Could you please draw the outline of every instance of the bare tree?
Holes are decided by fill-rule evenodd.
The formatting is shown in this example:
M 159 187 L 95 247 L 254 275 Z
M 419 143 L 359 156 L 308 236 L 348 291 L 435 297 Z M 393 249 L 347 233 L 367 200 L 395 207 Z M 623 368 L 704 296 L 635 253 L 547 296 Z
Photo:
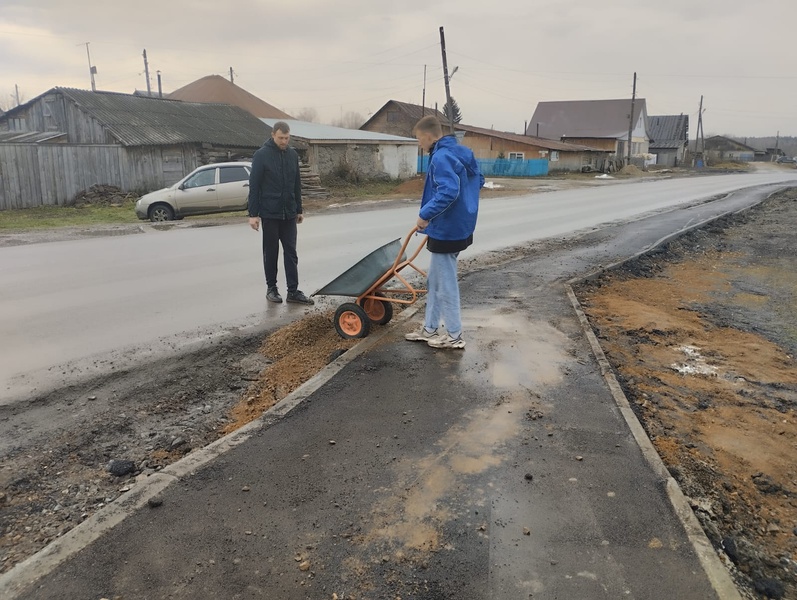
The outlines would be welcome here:
M 313 107 L 303 107 L 297 114 L 296 112 L 295 119 L 308 122 L 318 122 L 319 116 L 317 109 Z
M 366 120 L 360 112 L 348 111 L 339 118 L 332 120 L 331 125 L 351 129 L 358 129 Z
M 15 90 L 0 92 L 0 110 L 7 111 L 17 106 L 16 94 Z M 19 103 L 21 104 L 25 103 L 27 99 L 24 93 L 20 91 L 19 94 Z

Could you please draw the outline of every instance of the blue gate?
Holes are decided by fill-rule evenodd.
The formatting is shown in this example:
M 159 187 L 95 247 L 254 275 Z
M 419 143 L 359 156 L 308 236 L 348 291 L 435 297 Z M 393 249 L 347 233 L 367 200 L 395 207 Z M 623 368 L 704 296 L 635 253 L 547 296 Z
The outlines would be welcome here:
M 525 177 L 546 176 L 548 173 L 548 161 L 544 159 L 520 160 L 498 159 L 476 159 L 482 173 L 485 177 Z M 429 156 L 418 157 L 418 173 L 424 173 L 428 170 Z

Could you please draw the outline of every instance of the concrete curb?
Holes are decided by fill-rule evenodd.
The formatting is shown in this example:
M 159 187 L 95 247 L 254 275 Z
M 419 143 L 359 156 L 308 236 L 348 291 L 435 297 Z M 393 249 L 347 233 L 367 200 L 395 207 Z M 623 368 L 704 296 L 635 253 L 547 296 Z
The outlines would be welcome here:
M 269 427 L 283 418 L 331 379 L 348 364 L 377 344 L 390 332 L 391 328 L 386 328 L 379 333 L 369 336 L 328 365 L 288 396 L 265 412 L 262 416 L 233 432 L 190 454 L 150 476 L 139 476 L 133 489 L 33 555 L 0 576 L 0 600 L 16 600 L 38 580 L 50 573 L 65 561 L 112 529 L 182 478 L 191 476 L 208 463 L 250 439 L 254 434 Z M 392 323 L 404 323 L 415 315 L 425 300 L 403 310 Z
M 732 214 L 739 214 L 761 203 L 781 190 L 776 190 L 761 201 L 739 210 L 729 211 L 681 229 L 660 239 L 652 245 L 630 257 L 565 282 L 566 292 L 600 368 L 601 373 L 615 401 L 643 455 L 652 469 L 665 482 L 668 497 L 713 588 L 721 600 L 742 600 L 742 596 L 720 556 L 714 549 L 693 511 L 685 495 L 669 472 L 632 408 L 609 363 L 572 287 L 638 258 L 663 245 L 692 231 L 699 229 L 712 222 Z

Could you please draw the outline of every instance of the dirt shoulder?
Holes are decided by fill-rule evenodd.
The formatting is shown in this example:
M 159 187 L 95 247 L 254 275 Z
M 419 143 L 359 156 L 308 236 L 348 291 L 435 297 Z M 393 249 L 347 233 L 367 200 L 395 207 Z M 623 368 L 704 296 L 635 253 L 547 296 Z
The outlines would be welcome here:
M 726 218 L 580 287 L 577 292 L 626 393 L 663 460 L 687 496 L 713 544 L 727 555 L 741 587 L 750 597 L 797 598 L 797 361 L 797 246 L 793 243 L 797 222 L 797 190 L 791 189 L 740 215 Z

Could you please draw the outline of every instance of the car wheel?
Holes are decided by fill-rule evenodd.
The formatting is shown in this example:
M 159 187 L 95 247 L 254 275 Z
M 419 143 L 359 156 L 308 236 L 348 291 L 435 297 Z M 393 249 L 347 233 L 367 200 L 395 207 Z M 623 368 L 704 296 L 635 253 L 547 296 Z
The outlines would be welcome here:
M 150 207 L 148 215 L 151 222 L 162 222 L 174 220 L 175 216 L 174 211 L 171 207 L 165 204 L 158 204 Z

